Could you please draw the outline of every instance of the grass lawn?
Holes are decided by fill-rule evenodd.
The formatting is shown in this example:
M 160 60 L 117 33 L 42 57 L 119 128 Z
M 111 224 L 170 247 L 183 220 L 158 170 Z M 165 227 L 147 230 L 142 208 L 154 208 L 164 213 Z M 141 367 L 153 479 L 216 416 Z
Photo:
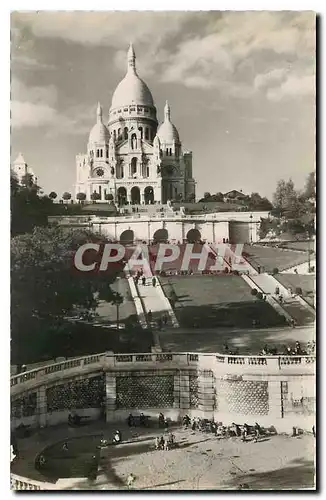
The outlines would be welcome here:
M 279 281 L 287 288 L 291 287 L 294 293 L 297 287 L 301 288 L 303 293 L 302 295 L 305 300 L 313 306 L 314 306 L 314 301 L 316 286 L 316 277 L 311 275 L 283 274 L 278 274 L 275 278 Z
M 272 272 L 275 267 L 281 271 L 303 263 L 308 261 L 308 257 L 307 253 L 297 251 L 264 246 L 252 245 L 254 246 L 244 245 L 243 254 L 251 265 L 255 268 L 261 267 L 262 272 Z
M 181 276 L 161 278 L 161 282 L 165 293 L 174 308 L 178 320 L 181 327 L 200 327 L 207 328 L 220 326 L 225 327 L 252 327 L 252 321 L 256 319 L 258 327 L 275 326 L 284 324 L 284 320 L 268 303 L 255 299 L 251 294 L 251 289 L 241 277 L 232 275 L 218 275 L 216 276 Z

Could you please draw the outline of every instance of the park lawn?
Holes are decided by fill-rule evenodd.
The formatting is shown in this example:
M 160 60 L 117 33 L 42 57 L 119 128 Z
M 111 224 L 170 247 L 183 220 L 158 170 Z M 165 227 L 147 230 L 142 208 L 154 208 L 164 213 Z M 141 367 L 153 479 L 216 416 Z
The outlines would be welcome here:
M 294 251 L 296 250 L 281 249 L 273 247 L 254 245 L 244 245 L 243 254 L 249 263 L 256 269 L 260 266 L 261 268 L 261 272 L 272 272 L 275 268 L 281 271 L 288 269 L 308 261 L 308 254 L 304 252 Z
M 267 303 L 252 296 L 251 289 L 241 277 L 233 275 L 203 276 L 181 276 L 161 278 L 161 282 L 165 293 L 173 307 L 179 323 L 181 327 L 194 328 L 229 327 L 244 328 L 253 326 L 254 319 L 258 327 L 279 326 L 285 324 L 285 320 Z

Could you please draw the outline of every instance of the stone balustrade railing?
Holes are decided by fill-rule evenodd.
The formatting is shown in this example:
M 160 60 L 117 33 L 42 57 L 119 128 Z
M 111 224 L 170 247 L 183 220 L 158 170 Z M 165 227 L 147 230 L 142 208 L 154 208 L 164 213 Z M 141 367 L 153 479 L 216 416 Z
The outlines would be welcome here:
M 14 474 L 11 474 L 10 477 L 11 486 L 11 490 L 21 491 L 25 491 L 30 490 L 37 491 L 44 490 L 42 491 L 53 490 L 57 490 L 56 484 L 39 481 L 34 480 Z
M 53 222 L 60 221 L 61 223 L 74 224 L 78 221 L 82 223 L 120 223 L 125 221 L 138 220 L 143 220 L 141 221 L 163 219 L 178 220 L 182 219 L 189 220 L 214 221 L 230 221 L 234 219 L 239 221 L 242 220 L 246 222 L 260 222 L 261 218 L 267 218 L 270 213 L 265 211 L 261 212 L 221 212 L 193 215 L 188 215 L 170 211 L 172 212 L 144 213 L 135 213 L 128 215 L 124 215 L 113 217 L 99 216 L 93 215 L 88 217 L 82 216 L 49 216 L 49 222 Z
M 203 369 L 224 369 L 228 366 L 228 371 L 239 371 L 239 375 L 244 371 L 248 372 L 260 370 L 267 373 L 272 372 L 287 371 L 295 370 L 299 365 L 301 370 L 311 372 L 315 363 L 315 356 L 248 356 L 213 354 L 183 353 L 149 353 L 115 354 L 110 352 L 76 358 L 27 371 L 11 377 L 11 388 L 14 389 L 19 386 L 26 386 L 30 381 L 32 385 L 42 382 L 55 374 L 67 372 L 67 377 L 77 369 L 78 373 L 101 369 L 114 371 L 130 369 L 157 368 L 164 364 L 164 368 L 176 368 L 197 367 Z

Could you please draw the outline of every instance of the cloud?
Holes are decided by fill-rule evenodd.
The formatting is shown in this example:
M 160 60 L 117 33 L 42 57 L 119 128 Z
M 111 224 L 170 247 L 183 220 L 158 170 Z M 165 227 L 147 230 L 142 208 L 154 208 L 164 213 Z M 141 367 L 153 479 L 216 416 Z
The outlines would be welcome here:
M 178 31 L 180 27 L 194 13 L 176 12 L 139 12 L 135 11 L 125 12 L 90 12 L 74 11 L 44 12 L 14 12 L 11 17 L 13 28 L 22 27 L 27 28 L 37 37 L 59 38 L 87 45 L 107 45 L 115 47 L 121 47 L 130 41 L 157 44 L 170 34 Z
M 186 86 L 207 89 L 211 88 L 224 89 L 227 93 L 245 97 L 252 95 L 251 85 L 255 89 L 259 89 L 270 84 L 274 80 L 281 80 L 285 77 L 288 66 L 288 61 L 300 61 L 301 65 L 312 66 L 315 53 L 315 17 L 313 13 L 253 12 L 229 12 L 217 18 L 215 22 L 209 23 L 204 34 L 191 39 L 182 40 L 166 62 L 161 78 L 163 82 L 178 83 Z M 267 66 L 274 68 L 264 75 L 259 75 L 259 69 Z M 294 64 L 292 69 L 294 72 L 299 64 Z
M 12 54 L 11 60 L 11 64 L 13 65 L 17 65 L 24 68 L 31 69 L 34 71 L 39 69 L 46 70 L 55 69 L 55 66 L 47 63 L 41 62 L 35 58 L 27 56 L 28 55 L 22 55 Z
M 279 101 L 284 98 L 293 98 L 306 96 L 315 94 L 315 79 L 314 75 L 301 75 L 303 76 L 290 75 L 282 84 L 277 87 L 271 88 L 268 90 L 267 95 L 268 99 L 272 101 Z
M 57 106 L 57 91 L 54 85 L 41 87 L 39 86 L 28 86 L 18 79 L 14 78 L 12 81 L 11 99 L 11 126 L 15 129 L 20 129 L 26 127 L 44 127 L 44 133 L 49 136 L 60 135 L 75 135 L 86 134 L 90 129 L 95 120 L 95 107 L 81 106 L 71 106 L 63 113 L 58 111 Z

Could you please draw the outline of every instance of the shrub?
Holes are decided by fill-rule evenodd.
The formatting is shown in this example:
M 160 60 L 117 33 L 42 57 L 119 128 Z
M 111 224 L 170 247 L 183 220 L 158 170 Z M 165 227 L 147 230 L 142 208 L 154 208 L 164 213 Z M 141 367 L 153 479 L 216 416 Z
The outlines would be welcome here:
M 296 287 L 295 291 L 296 295 L 301 295 L 303 294 L 302 289 L 301 287 Z
M 279 269 L 277 268 L 273 268 L 273 270 L 272 274 L 274 275 L 279 273 Z
M 258 290 L 255 288 L 251 290 L 251 295 L 256 296 L 258 294 Z
M 258 292 L 256 296 L 258 299 L 262 300 L 263 299 L 263 295 L 262 292 Z

